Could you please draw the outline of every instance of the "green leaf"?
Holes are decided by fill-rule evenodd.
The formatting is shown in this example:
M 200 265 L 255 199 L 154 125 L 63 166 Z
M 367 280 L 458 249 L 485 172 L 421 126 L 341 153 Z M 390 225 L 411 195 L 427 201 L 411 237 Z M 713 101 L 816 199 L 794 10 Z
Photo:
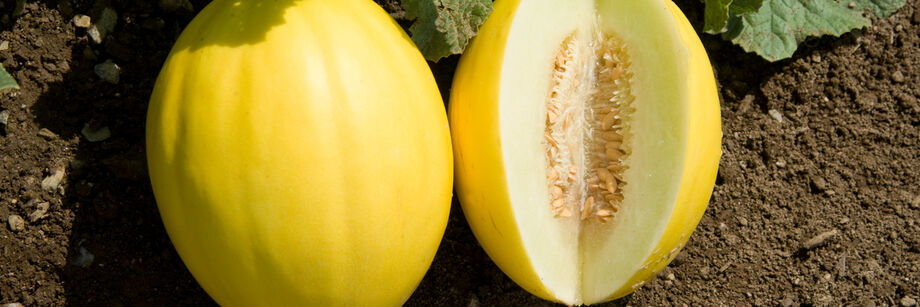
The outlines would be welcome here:
M 708 0 L 705 2 L 704 19 L 705 21 L 703 30 L 711 34 L 716 34 L 724 32 L 729 18 L 729 8 L 733 0 Z
M 425 0 L 402 0 L 401 3 L 403 9 L 406 13 L 406 18 L 410 20 L 414 20 L 419 18 L 421 9 L 421 4 Z
M 730 14 L 736 15 L 756 12 L 762 5 L 764 0 L 734 0 L 729 8 Z
M 727 31 L 727 25 L 731 16 L 756 12 L 761 6 L 764 0 L 704 0 L 705 4 L 704 17 L 704 31 L 711 34 L 719 34 Z
M 848 8 L 847 3 L 840 4 L 834 0 L 765 0 L 757 12 L 735 16 L 728 22 L 728 31 L 722 35 L 749 52 L 754 52 L 771 62 L 791 57 L 800 42 L 811 36 L 830 35 L 838 36 L 853 29 L 869 26 L 869 21 L 856 10 Z M 871 0 L 861 0 L 866 2 Z
M 12 76 L 8 74 L 6 70 L 4 69 L 2 64 L 0 64 L 0 91 L 8 89 L 19 89 L 19 85 L 17 83 L 12 77 Z
M 852 2 L 854 5 L 854 9 L 860 11 L 869 10 L 873 14 L 882 18 L 886 18 L 894 13 L 907 2 L 904 0 L 874 0 L 852 1 L 844 1 L 842 2 L 848 5 Z
M 479 27 L 492 10 L 492 0 L 403 0 L 402 5 L 408 19 L 416 19 L 409 29 L 413 40 L 427 60 L 436 61 L 452 54 L 458 54 L 462 52 L 471 38 L 475 36 Z
M 731 41 L 749 52 L 753 52 L 772 62 L 791 57 L 799 43 L 810 37 L 826 35 L 839 36 L 854 29 L 868 26 L 871 22 L 863 15 L 864 11 L 883 18 L 890 16 L 905 4 L 905 0 L 735 0 L 706 0 L 705 24 L 704 29 L 710 33 L 722 33 L 723 38 Z M 710 13 L 711 6 L 722 7 L 726 1 L 730 2 L 727 11 L 727 23 L 719 30 L 718 26 L 725 22 L 721 14 Z

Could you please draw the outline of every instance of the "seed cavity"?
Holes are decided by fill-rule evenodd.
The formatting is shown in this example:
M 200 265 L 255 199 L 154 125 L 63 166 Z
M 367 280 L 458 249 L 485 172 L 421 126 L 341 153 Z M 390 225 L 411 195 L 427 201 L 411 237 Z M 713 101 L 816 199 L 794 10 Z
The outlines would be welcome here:
M 581 220 L 595 220 L 601 223 L 606 223 L 614 219 L 623 201 L 623 189 L 627 184 L 623 179 L 623 172 L 628 168 L 624 161 L 629 155 L 629 116 L 632 112 L 633 97 L 630 91 L 630 62 L 623 44 L 613 34 L 599 33 L 591 34 L 573 33 L 564 40 L 554 58 L 552 73 L 552 81 L 546 101 L 546 115 L 544 141 L 547 165 L 547 179 L 550 190 L 550 207 L 555 217 L 571 217 L 575 211 Z

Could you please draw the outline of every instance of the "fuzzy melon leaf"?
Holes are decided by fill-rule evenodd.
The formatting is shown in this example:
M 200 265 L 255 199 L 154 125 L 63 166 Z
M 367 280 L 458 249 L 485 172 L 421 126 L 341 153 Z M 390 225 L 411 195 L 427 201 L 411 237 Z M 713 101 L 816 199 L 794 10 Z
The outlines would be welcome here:
M 704 31 L 711 34 L 723 33 L 729 18 L 729 8 L 733 0 L 709 0 L 705 2 L 704 18 L 705 20 L 704 27 Z
M 907 0 L 858 0 L 848 1 L 826 0 L 734 0 L 727 11 L 728 17 L 727 23 L 721 32 L 724 38 L 733 42 L 749 52 L 753 52 L 770 61 L 775 61 L 791 57 L 799 44 L 807 38 L 825 35 L 838 36 L 854 29 L 868 26 L 871 22 L 863 15 L 864 11 L 883 18 L 889 16 L 902 6 Z M 719 33 L 718 26 L 722 19 L 717 17 L 710 21 L 709 7 L 711 2 L 721 3 L 727 0 L 707 0 L 706 29 L 710 33 Z
M 704 31 L 711 34 L 717 34 L 725 32 L 730 16 L 756 12 L 760 7 L 764 0 L 710 0 L 705 1 L 704 20 Z
M 727 33 L 723 33 L 723 37 L 742 47 L 746 51 L 755 53 L 770 61 L 775 61 L 786 58 L 791 57 L 800 42 L 811 36 L 831 35 L 838 36 L 856 28 L 861 28 L 869 25 L 869 21 L 857 10 L 849 8 L 847 3 L 839 3 L 833 0 L 766 0 L 757 12 L 734 17 L 729 20 Z
M 893 14 L 906 3 L 906 0 L 863 0 L 859 1 L 851 1 L 854 5 L 854 9 L 861 11 L 868 10 L 873 14 L 880 17 L 885 18 Z
M 462 52 L 472 37 L 476 35 L 479 27 L 492 10 L 492 1 L 488 0 L 403 0 L 402 5 L 406 13 L 406 18 L 415 20 L 410 29 L 413 40 L 427 60 L 436 61 L 452 54 L 458 54 Z
M 736 0 L 731 3 L 730 10 L 731 14 L 740 14 L 756 12 L 763 4 L 764 0 Z
M 7 71 L 3 67 L 0 63 L 0 91 L 8 89 L 19 89 L 19 85 L 17 83 Z

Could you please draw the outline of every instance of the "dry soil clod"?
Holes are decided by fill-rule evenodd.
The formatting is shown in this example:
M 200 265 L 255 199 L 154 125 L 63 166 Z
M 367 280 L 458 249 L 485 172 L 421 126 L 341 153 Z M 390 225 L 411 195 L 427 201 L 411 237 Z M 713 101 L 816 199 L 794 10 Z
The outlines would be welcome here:
M 9 228 L 14 232 L 16 232 L 21 231 L 25 229 L 25 222 L 23 218 L 18 215 L 10 215 L 7 220 Z
M 73 22 L 77 27 L 82 28 L 89 28 L 91 25 L 91 18 L 86 15 L 78 14 L 73 17 Z
M 49 192 L 55 192 L 59 190 L 62 181 L 65 174 L 63 167 L 57 167 L 52 174 L 44 178 L 41 182 L 41 186 L 42 190 Z
M 36 205 L 36 209 L 31 213 L 29 215 L 29 221 L 33 223 L 47 216 L 47 213 L 51 205 L 47 202 L 41 202 Z
M 38 135 L 44 138 L 49 141 L 54 139 L 57 138 L 57 134 L 46 128 L 41 128 L 38 133 Z
M 810 250 L 822 246 L 827 243 L 827 241 L 836 236 L 840 232 L 836 229 L 831 229 L 833 230 L 826 231 L 806 241 L 803 245 L 804 250 Z

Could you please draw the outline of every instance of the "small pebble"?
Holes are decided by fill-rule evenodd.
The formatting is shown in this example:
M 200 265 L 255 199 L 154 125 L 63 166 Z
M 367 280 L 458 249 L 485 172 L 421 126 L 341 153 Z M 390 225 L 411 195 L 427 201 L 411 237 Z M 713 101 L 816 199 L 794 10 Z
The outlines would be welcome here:
M 742 217 L 738 217 L 738 221 L 740 225 L 745 226 L 747 226 L 749 222 L 748 221 L 746 218 Z
M 29 218 L 30 222 L 35 222 L 47 216 L 47 213 L 51 205 L 47 202 L 42 202 L 38 204 L 36 208 L 33 212 L 29 214 Z
M 913 208 L 920 208 L 920 195 L 914 197 L 912 201 L 910 202 L 910 206 Z M 0 114 L 0 119 L 2 119 L 2 114 Z
M 783 116 L 781 112 L 777 110 L 773 109 L 770 109 L 768 112 L 769 115 L 773 118 L 780 123 L 784 122 L 783 121 Z
M 102 42 L 103 37 L 98 29 L 96 25 L 92 25 L 87 31 L 87 33 L 89 36 L 92 42 L 96 44 L 101 44 Z
M 893 82 L 898 83 L 902 83 L 905 81 L 905 77 L 901 71 L 900 70 L 896 70 L 891 74 L 891 78 Z
M 819 247 L 823 245 L 830 239 L 837 235 L 840 232 L 836 229 L 832 229 L 834 230 L 826 231 L 810 239 L 804 243 L 803 247 L 807 250 L 813 249 Z
M 45 138 L 45 139 L 50 140 L 57 137 L 57 135 L 53 132 L 46 128 L 43 128 L 39 130 L 38 135 Z
M 4 51 L 9 49 L 9 41 L 7 41 L 3 40 L 5 41 L 0 41 L 0 51 Z
M 917 301 L 913 298 L 908 296 L 904 296 L 900 301 L 900 305 L 903 307 L 912 307 L 917 305 Z
M 120 74 L 121 68 L 111 60 L 106 60 L 105 62 L 95 65 L 94 72 L 102 79 L 110 83 L 114 84 L 118 84 L 120 80 Z
M 93 142 L 97 142 L 102 141 L 110 137 L 111 133 L 107 125 L 97 129 L 91 129 L 87 123 L 81 131 L 81 132 L 88 141 Z
M 85 248 L 81 246 L 79 249 L 79 256 L 75 259 L 74 259 L 72 263 L 73 265 L 85 268 L 92 264 L 94 260 L 95 256 L 91 253 Z
M 65 174 L 64 169 L 62 168 L 58 168 L 50 175 L 44 178 L 41 183 L 42 190 L 49 192 L 57 192 L 61 186 L 61 182 Z
M 786 162 L 782 160 L 778 160 L 780 161 L 776 161 L 775 164 L 776 166 L 781 167 L 781 168 L 786 166 Z
M 826 180 L 822 177 L 818 176 L 812 176 L 811 178 L 812 184 L 815 188 L 821 191 L 825 191 L 827 188 L 827 184 Z
M 676 278 L 674 274 L 672 273 L 668 273 L 670 274 L 667 274 L 666 278 L 671 281 L 676 280 Z
M 820 63 L 822 60 L 822 58 L 820 54 L 813 54 L 812 57 L 812 61 L 816 63 Z
M 3 305 L 3 307 L 23 307 L 25 306 L 20 303 L 16 302 L 12 303 L 8 303 Z
M 4 111 L 0 111 L 0 125 L 6 126 L 8 123 L 9 115 L 9 111 L 7 110 L 2 110 Z
M 740 102 L 740 106 L 738 109 L 738 113 L 742 114 L 748 112 L 753 106 L 754 101 L 755 99 L 754 95 L 748 94 L 743 97 L 743 98 Z
M 849 8 L 855 8 L 856 6 L 855 2 L 849 2 L 848 5 Z
M 76 26 L 82 28 L 89 28 L 91 25 L 91 19 L 90 17 L 86 15 L 79 14 L 74 16 L 73 21 L 75 25 Z
M 18 215 L 10 215 L 8 218 L 8 225 L 11 230 L 15 232 L 21 231 L 25 229 L 25 222 L 23 218 Z
M 114 31 L 118 16 L 115 10 L 109 7 L 105 7 L 102 12 L 96 23 L 97 28 L 102 40 L 103 39 Z

